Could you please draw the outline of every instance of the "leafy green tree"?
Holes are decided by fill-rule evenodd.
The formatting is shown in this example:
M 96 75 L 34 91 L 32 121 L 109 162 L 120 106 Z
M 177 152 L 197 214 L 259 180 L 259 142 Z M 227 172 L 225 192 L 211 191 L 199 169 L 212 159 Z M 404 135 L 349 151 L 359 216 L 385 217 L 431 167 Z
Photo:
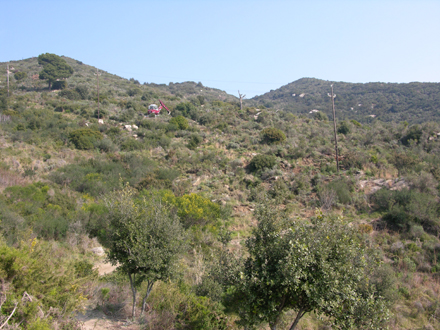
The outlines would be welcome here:
M 46 53 L 38 56 L 38 63 L 43 66 L 43 70 L 39 73 L 39 79 L 47 80 L 49 85 L 49 91 L 51 88 L 53 83 L 60 79 L 69 78 L 73 73 L 73 69 L 66 62 L 63 58 L 54 54 Z
M 132 317 L 135 318 L 135 311 L 137 291 L 143 281 L 147 281 L 147 290 L 142 302 L 142 312 L 145 308 L 147 299 L 156 280 L 165 279 L 172 275 L 175 270 L 174 264 L 183 246 L 184 236 L 184 231 L 176 214 L 171 212 L 165 204 L 156 199 L 143 197 L 135 200 L 135 190 L 127 185 L 123 190 L 111 193 L 103 199 L 109 211 L 108 220 L 108 233 L 104 243 L 108 248 L 108 258 L 113 265 L 119 264 L 119 268 L 128 275 L 130 282 L 133 298 Z
M 237 276 L 234 288 L 237 308 L 241 318 L 240 323 L 248 327 L 253 327 L 267 321 L 272 329 L 276 328 L 284 311 L 292 309 L 298 312 L 289 329 L 295 329 L 302 317 L 309 311 L 328 316 L 336 328 L 349 329 L 354 327 L 364 329 L 379 329 L 389 313 L 385 301 L 380 295 L 374 284 L 369 283 L 367 270 L 368 266 L 366 252 L 357 239 L 356 232 L 340 219 L 324 219 L 320 214 L 312 224 L 301 221 L 291 221 L 283 217 L 272 207 L 265 205 L 257 209 L 258 226 L 246 243 L 249 254 L 241 271 Z

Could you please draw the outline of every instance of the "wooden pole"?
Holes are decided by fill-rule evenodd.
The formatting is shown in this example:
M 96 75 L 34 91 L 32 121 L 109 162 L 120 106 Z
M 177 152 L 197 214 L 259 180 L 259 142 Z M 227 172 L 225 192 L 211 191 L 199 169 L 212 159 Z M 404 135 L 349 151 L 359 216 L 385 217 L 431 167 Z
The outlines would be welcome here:
M 238 91 L 240 102 L 240 110 L 242 110 L 242 104 L 243 98 L 247 95 L 244 95 L 240 94 L 239 89 Z
M 99 72 L 97 68 L 97 88 L 98 104 L 98 122 L 100 118 L 100 107 L 99 92 Z
M 99 75 L 100 75 L 98 71 L 98 68 L 96 73 L 97 79 L 97 88 L 98 104 L 98 122 L 99 124 L 100 114 L 100 110 L 99 89 Z
M 7 77 L 7 95 L 9 98 L 9 62 L 7 65 L 7 73 L 6 71 Z
M 338 151 L 337 138 L 336 125 L 335 108 L 334 99 L 333 84 L 331 84 L 331 93 L 332 105 L 333 115 L 334 131 L 335 147 L 336 161 L 337 169 L 337 173 L 339 173 L 339 162 Z

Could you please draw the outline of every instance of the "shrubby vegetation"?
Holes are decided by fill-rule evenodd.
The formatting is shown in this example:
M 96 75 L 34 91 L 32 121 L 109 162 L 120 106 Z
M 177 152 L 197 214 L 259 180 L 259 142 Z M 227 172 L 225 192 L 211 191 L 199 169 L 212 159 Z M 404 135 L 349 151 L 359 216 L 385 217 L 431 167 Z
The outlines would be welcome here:
M 437 94 L 416 93 L 420 99 L 410 99 L 407 89 L 423 87 L 432 92 L 436 85 L 403 84 L 399 101 L 389 102 L 387 110 L 374 96 L 396 93 L 395 85 L 341 85 L 336 100 L 340 172 L 336 171 L 333 140 L 333 122 L 328 121 L 330 103 L 322 82 L 307 79 L 294 88 L 308 88 L 300 98 L 297 90 L 281 95 L 279 89 L 268 94 L 280 98 L 260 101 L 246 100 L 242 111 L 236 97 L 194 82 L 140 85 L 134 78 L 128 81 L 103 71 L 100 83 L 100 123 L 97 116 L 96 68 L 65 57 L 61 58 L 75 71 L 62 82 L 65 88 L 56 93 L 47 92 L 47 81 L 30 79 L 42 71 L 37 58 L 14 62 L 15 71 L 27 73 L 18 87 L 13 79 L 9 98 L 5 89 L 0 89 L 0 192 L 0 248 L 7 259 L 0 259 L 0 276 L 3 280 L 13 264 L 30 270 L 15 280 L 4 281 L 0 322 L 4 322 L 18 304 L 8 326 L 22 322 L 23 328 L 51 328 L 74 329 L 79 326 L 70 313 L 86 305 L 124 319 L 136 312 L 135 328 L 148 324 L 151 329 L 235 329 L 241 325 L 289 329 L 297 317 L 300 326 L 321 329 L 331 327 L 350 328 L 438 328 L 439 225 L 440 129 L 438 122 L 425 120 L 436 116 L 428 106 Z M 92 268 L 104 260 L 91 251 L 101 245 L 114 262 L 119 261 L 121 270 L 98 277 Z M 161 98 L 172 113 L 147 117 L 147 106 Z M 180 234 L 173 234 L 160 225 L 146 226 L 155 221 L 172 221 Z M 132 246 L 128 252 L 116 234 L 123 233 Z M 356 277 L 369 279 L 368 283 L 341 276 L 341 270 Z M 412 109 L 424 99 L 423 115 Z M 290 295 L 278 313 L 281 299 L 287 291 Z M 323 287 L 317 274 L 330 278 Z M 282 280 L 290 272 L 297 281 Z M 25 290 L 32 301 L 21 301 Z M 341 293 L 357 302 L 349 305 Z M 381 109 L 376 118 L 365 117 Z M 66 310 L 54 310 L 66 302 Z M 321 109 L 316 115 L 308 113 L 313 109 Z M 133 292 L 147 300 L 133 298 Z M 182 240 L 170 240 L 181 234 Z M 181 243 L 184 249 L 172 249 Z M 48 269 L 58 270 L 49 276 Z M 293 105 L 283 99 L 294 99 Z

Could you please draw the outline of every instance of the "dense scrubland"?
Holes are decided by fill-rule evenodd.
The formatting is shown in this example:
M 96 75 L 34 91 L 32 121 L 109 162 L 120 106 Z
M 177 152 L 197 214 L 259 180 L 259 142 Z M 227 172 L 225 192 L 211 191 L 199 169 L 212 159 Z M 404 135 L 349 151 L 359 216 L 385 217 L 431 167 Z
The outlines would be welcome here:
M 35 58 L 11 62 L 10 93 L 8 98 L 4 77 L 0 83 L 0 232 L 1 325 L 4 329 L 78 329 L 81 325 L 75 316 L 86 309 L 99 309 L 113 319 L 123 319 L 141 329 L 232 329 L 237 328 L 308 329 L 352 328 L 361 329 L 440 329 L 440 208 L 439 204 L 440 138 L 438 84 L 370 85 L 335 83 L 340 168 L 336 168 L 330 98 L 316 96 L 316 89 L 301 84 L 304 96 L 292 103 L 280 97 L 293 91 L 271 91 L 272 102 L 263 96 L 245 102 L 241 111 L 238 98 L 199 83 L 142 84 L 100 71 L 99 110 L 98 103 L 96 68 L 66 57 L 60 57 L 72 70 L 66 79 L 48 81 L 48 75 L 38 78 L 44 66 Z M 383 111 L 373 118 L 369 112 L 338 111 L 350 97 L 360 104 L 348 90 L 363 96 L 362 89 L 370 90 L 370 101 Z M 101 277 L 93 266 L 105 258 L 92 252 L 103 245 L 107 260 L 120 267 L 115 272 Z M 162 100 L 172 112 L 148 116 L 147 106 Z M 308 79 L 308 83 L 322 87 L 325 82 Z M 385 100 L 372 99 L 371 88 Z

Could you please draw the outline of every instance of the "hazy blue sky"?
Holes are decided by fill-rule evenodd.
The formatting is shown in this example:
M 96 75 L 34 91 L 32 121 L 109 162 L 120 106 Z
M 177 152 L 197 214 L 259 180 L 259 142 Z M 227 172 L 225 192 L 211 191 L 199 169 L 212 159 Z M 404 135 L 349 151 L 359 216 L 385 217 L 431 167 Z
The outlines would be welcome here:
M 440 0 L 351 0 L 267 1 L 225 0 L 219 1 L 201 0 L 113 1 L 109 0 L 45 1 L 2 0 L 0 16 L 0 62 L 24 59 L 48 52 L 68 56 L 111 73 L 127 78 L 133 77 L 141 82 L 163 83 L 189 81 L 201 82 L 206 86 L 219 88 L 237 96 L 237 90 L 249 97 L 261 94 L 303 77 L 313 77 L 328 80 L 352 82 L 409 82 L 413 81 L 440 82 Z

